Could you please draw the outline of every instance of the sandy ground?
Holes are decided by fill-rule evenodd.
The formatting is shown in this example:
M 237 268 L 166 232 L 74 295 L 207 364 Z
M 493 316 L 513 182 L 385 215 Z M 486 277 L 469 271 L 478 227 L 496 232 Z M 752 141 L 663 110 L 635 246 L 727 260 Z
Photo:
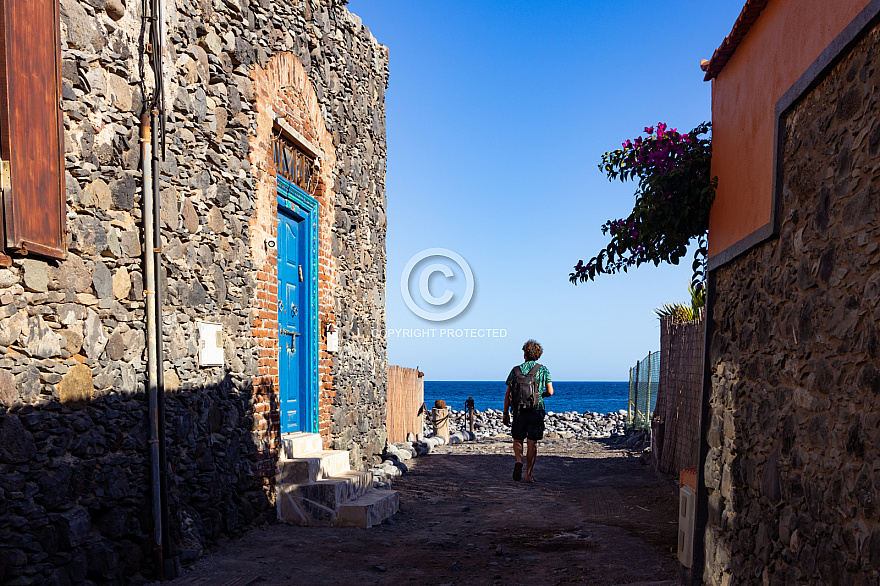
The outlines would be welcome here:
M 522 584 L 532 586 L 548 584 L 666 584 L 665 580 L 676 580 L 677 493 L 671 481 L 656 474 L 635 455 L 604 440 L 546 440 L 540 443 L 535 475 L 539 482 L 529 485 L 512 480 L 513 456 L 508 438 L 501 437 L 441 447 L 429 455 L 412 461 L 410 472 L 395 480 L 394 488 L 400 491 L 401 511 L 383 525 L 367 530 L 351 528 L 306 528 L 279 524 L 259 527 L 215 549 L 171 584 L 261 584 L 265 585 L 338 584 Z

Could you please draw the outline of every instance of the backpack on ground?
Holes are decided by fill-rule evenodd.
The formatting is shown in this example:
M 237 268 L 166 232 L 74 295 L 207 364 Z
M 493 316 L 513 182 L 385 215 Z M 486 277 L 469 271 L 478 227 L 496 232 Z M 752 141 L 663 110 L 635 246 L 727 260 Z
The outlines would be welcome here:
M 537 408 L 540 398 L 539 387 L 536 375 L 537 371 L 541 368 L 541 364 L 536 364 L 527 374 L 523 374 L 519 366 L 514 367 L 512 371 L 513 377 L 513 381 L 511 387 L 510 403 L 513 410 L 532 409 Z

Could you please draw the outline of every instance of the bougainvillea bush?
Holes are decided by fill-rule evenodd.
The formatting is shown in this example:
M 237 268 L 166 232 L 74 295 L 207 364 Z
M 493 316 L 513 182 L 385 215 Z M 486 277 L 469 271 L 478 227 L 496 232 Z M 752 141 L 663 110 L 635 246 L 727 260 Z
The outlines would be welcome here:
M 699 286 L 705 273 L 706 245 L 710 207 L 714 198 L 717 179 L 711 176 L 711 150 L 710 123 L 703 123 L 688 133 L 682 133 L 661 123 L 645 129 L 645 135 L 624 142 L 622 148 L 604 154 L 599 168 L 612 180 L 638 180 L 635 205 L 631 214 L 623 219 L 610 220 L 602 225 L 602 232 L 611 238 L 609 244 L 588 261 L 579 261 L 569 279 L 574 283 L 592 280 L 601 273 L 614 273 L 649 262 L 678 264 L 691 241 L 696 238 L 699 244 L 694 259 L 694 285 Z

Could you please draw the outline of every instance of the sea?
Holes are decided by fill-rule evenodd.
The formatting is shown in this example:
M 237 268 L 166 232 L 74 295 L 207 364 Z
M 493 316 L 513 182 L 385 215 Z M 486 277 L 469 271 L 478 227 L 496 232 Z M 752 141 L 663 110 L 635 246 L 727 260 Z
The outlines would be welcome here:
M 548 412 L 559 412 L 574 411 L 582 414 L 589 411 L 604 414 L 627 408 L 629 386 L 629 382 L 585 381 L 553 381 L 554 395 L 544 400 Z M 433 407 L 435 400 L 441 399 L 445 401 L 448 407 L 459 410 L 465 408 L 465 403 L 468 397 L 474 397 L 476 411 L 483 411 L 489 408 L 502 410 L 506 387 L 503 381 L 432 381 L 426 380 L 424 384 L 425 404 L 429 409 Z

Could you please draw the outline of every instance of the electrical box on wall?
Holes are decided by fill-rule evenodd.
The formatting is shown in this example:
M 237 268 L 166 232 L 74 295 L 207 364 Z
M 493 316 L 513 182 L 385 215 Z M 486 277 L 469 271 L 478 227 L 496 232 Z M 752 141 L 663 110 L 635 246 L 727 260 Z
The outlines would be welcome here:
M 224 358 L 222 324 L 216 323 L 198 321 L 199 335 L 199 366 L 222 366 L 224 363 Z
M 693 564 L 693 547 L 695 524 L 695 510 L 696 498 L 695 491 L 689 486 L 681 486 L 680 492 L 679 530 L 678 541 L 678 558 L 681 564 L 687 568 L 691 568 Z

